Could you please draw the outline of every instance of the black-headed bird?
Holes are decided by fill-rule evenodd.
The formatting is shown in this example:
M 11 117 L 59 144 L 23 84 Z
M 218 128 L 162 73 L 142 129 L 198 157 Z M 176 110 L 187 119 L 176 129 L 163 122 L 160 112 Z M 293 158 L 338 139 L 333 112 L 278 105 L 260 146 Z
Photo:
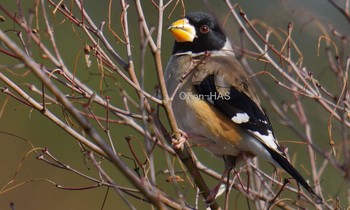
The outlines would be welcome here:
M 320 203 L 322 199 L 313 190 L 302 176 L 290 163 L 277 141 L 268 117 L 262 107 L 249 77 L 235 55 L 230 42 L 215 17 L 203 12 L 191 12 L 181 19 L 171 24 L 168 28 L 175 38 L 173 53 L 167 65 L 165 73 L 165 80 L 168 92 L 173 98 L 172 106 L 179 127 L 187 136 L 191 144 L 202 146 L 216 156 L 222 157 L 225 161 L 225 169 L 219 184 L 211 190 L 208 200 L 213 201 L 223 180 L 230 172 L 238 160 L 244 157 L 258 156 L 283 169 L 287 172 L 299 183 Z M 181 145 L 182 141 L 175 144 Z

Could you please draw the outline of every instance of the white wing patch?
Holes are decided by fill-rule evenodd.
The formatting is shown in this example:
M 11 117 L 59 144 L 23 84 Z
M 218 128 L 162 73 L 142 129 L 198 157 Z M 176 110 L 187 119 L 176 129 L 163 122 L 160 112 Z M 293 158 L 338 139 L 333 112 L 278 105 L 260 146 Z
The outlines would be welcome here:
M 238 113 L 230 119 L 232 120 L 232 121 L 238 124 L 240 124 L 248 122 L 250 118 L 249 117 L 247 113 Z
M 248 130 L 249 132 L 261 140 L 262 142 L 263 143 L 267 145 L 271 148 L 277 151 L 279 151 L 278 148 L 277 141 L 274 136 L 270 130 L 268 130 L 268 135 L 263 135 L 257 131 L 254 131 Z

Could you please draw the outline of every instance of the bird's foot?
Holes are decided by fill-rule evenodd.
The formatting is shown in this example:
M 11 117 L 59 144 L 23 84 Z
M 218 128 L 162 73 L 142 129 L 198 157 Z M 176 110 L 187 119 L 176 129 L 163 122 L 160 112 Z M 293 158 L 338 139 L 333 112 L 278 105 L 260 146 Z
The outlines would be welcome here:
M 186 142 L 189 137 L 184 131 L 180 130 L 179 131 L 180 135 L 181 135 L 179 139 L 172 138 L 172 147 L 178 150 L 183 148 L 184 143 Z

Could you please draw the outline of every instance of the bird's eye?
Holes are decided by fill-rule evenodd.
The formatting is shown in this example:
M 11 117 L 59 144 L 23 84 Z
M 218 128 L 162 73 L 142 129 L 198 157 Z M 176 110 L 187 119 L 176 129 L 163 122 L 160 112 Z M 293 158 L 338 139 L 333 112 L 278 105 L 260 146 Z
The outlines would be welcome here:
M 205 25 L 202 25 L 200 28 L 200 32 L 203 34 L 205 34 L 209 32 L 209 26 Z

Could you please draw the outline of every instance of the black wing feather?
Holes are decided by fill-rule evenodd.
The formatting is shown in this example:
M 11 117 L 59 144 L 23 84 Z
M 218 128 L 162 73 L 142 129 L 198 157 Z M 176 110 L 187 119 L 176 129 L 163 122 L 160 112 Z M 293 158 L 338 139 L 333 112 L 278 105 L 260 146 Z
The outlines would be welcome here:
M 219 97 L 219 92 L 217 91 L 214 79 L 214 75 L 208 75 L 202 82 L 198 84 L 194 85 L 197 92 L 204 98 L 211 102 L 223 113 L 231 119 L 239 113 L 246 113 L 249 117 L 249 122 L 239 124 L 242 128 L 251 130 L 252 131 L 257 131 L 263 135 L 268 135 L 269 129 L 272 133 L 272 127 L 267 116 L 262 112 L 255 102 L 251 99 L 244 93 L 240 91 L 233 87 L 230 88 L 229 97 Z

